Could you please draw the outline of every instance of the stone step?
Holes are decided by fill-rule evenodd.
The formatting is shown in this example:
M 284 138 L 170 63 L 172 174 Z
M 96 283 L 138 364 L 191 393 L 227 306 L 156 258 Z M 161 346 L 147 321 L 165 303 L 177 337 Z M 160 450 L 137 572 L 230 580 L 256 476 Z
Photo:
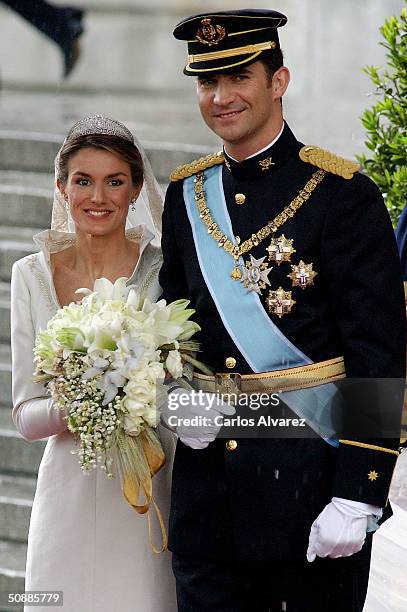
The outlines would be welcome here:
M 84 22 L 86 33 L 81 37 L 82 55 L 72 75 L 62 87 L 87 91 L 135 91 L 139 90 L 178 91 L 184 92 L 190 89 L 189 79 L 181 74 L 186 58 L 186 45 L 172 37 L 172 31 L 179 19 L 197 12 L 197 5 L 190 0 L 146 1 L 121 1 L 108 4 L 106 0 L 101 4 L 96 0 L 89 2 L 76 0 L 75 4 L 89 8 Z M 309 0 L 304 7 L 295 0 L 285 0 L 283 10 L 289 17 L 289 26 L 281 32 L 282 45 L 294 66 L 296 74 L 302 75 L 311 64 L 315 65 L 314 78 L 311 89 L 305 78 L 304 86 L 318 95 L 317 86 L 321 87 L 327 96 L 332 92 L 332 84 L 337 83 L 336 93 L 341 91 L 341 83 L 337 81 L 352 67 L 360 68 L 355 59 L 363 66 L 367 63 L 380 64 L 377 58 L 382 56 L 377 49 L 378 28 L 389 15 L 400 14 L 400 0 L 370 0 L 368 12 L 362 3 L 356 3 L 351 0 L 343 0 L 340 7 L 335 6 L 335 19 L 331 19 L 334 3 Z M 21 18 L 10 11 L 0 9 L 3 29 L 0 45 L 0 55 L 9 58 L 2 67 L 4 84 L 24 87 L 61 87 L 61 58 L 59 49 Z M 321 78 L 321 68 L 326 68 L 332 61 L 331 54 L 324 52 L 328 40 L 335 49 L 342 41 L 342 24 L 350 24 L 349 44 L 344 48 L 342 61 L 333 74 L 328 69 Z M 220 7 L 216 0 L 206 0 L 205 11 Z M 235 0 L 222 0 L 222 8 L 236 8 Z M 270 8 L 269 0 L 256 0 L 256 7 Z M 100 50 L 100 40 L 106 41 L 106 53 Z M 311 30 L 313 45 L 308 43 Z
M 16 430 L 11 422 L 10 411 L 0 409 L 0 472 L 31 476 L 36 476 L 45 445 L 46 441 L 30 442 L 25 441 Z
M 12 419 L 12 412 L 10 404 L 9 406 L 2 406 L 0 409 L 0 429 L 3 433 L 4 431 L 15 433 L 15 426 Z M 1 474 L 1 469 L 0 472 Z
M 207 133 L 196 111 L 196 120 L 190 120 L 190 109 L 194 107 L 194 79 L 181 74 L 186 60 L 186 45 L 172 38 L 172 30 L 179 18 L 196 12 L 197 8 L 191 0 L 146 1 L 124 0 L 117 2 L 90 0 L 92 6 L 85 20 L 86 33 L 82 36 L 82 55 L 71 77 L 61 84 L 61 57 L 58 48 L 23 20 L 0 4 L 2 31 L 0 42 L 0 56 L 8 59 L 2 63 L 3 88 L 13 89 L 14 103 L 8 106 L 6 93 L 2 92 L 1 119 L 4 127 L 26 125 L 39 131 L 38 122 L 50 123 L 56 113 L 69 121 L 77 112 L 86 117 L 85 108 L 91 112 L 113 110 L 113 116 L 124 119 L 134 117 L 139 124 L 153 126 L 160 135 L 153 139 L 175 141 L 164 135 L 170 131 L 180 141 L 206 144 L 199 133 Z M 401 0 L 370 0 L 367 12 L 366 2 L 310 0 L 302 3 L 297 0 L 285 0 L 282 10 L 289 16 L 289 25 L 281 30 L 281 41 L 287 63 L 294 77 L 284 100 L 285 113 L 302 142 L 319 145 L 347 157 L 364 149 L 365 132 L 359 118 L 368 103 L 366 96 L 374 89 L 362 69 L 366 64 L 385 65 L 385 49 L 379 45 L 380 38 L 379 28 L 390 15 L 400 15 Z M 39 112 L 31 103 L 31 93 L 39 92 L 43 99 Z M 79 95 L 83 102 L 75 106 L 65 98 L 65 93 Z M 341 48 L 341 59 L 332 71 L 334 50 Z M 349 26 L 348 45 L 343 45 L 343 26 Z M 235 8 L 234 0 L 222 0 L 223 8 Z M 256 0 L 256 7 L 270 7 L 268 0 Z M 205 9 L 220 5 L 216 0 L 205 1 Z M 55 107 L 52 101 L 56 91 L 61 102 Z M 122 114 L 121 99 L 131 111 Z M 106 43 L 101 51 L 100 40 Z M 354 76 L 350 84 L 349 73 Z M 178 119 L 173 121 L 174 111 Z M 142 138 L 151 138 L 140 133 Z
M 36 484 L 36 480 L 33 478 L 0 474 L 0 538 L 21 542 L 27 542 L 28 528 Z
M 1 596 L 0 603 L 0 612 L 7 612 L 10 610 L 22 612 L 24 606 L 18 607 L 8 607 L 5 602 L 7 593 L 19 593 L 24 592 L 25 567 L 27 546 L 23 543 L 0 540 L 0 592 Z
M 38 249 L 33 242 L 33 236 L 40 230 L 37 228 L 0 226 L 0 280 L 7 281 L 10 279 L 12 265 L 17 260 L 33 252 L 38 251 Z
M 12 403 L 11 396 L 11 351 L 9 346 L 4 344 L 0 344 L 0 407 L 3 407 L 7 410 L 9 410 Z
M 174 15 L 168 14 L 168 8 L 163 12 L 155 10 L 145 1 L 142 10 L 130 7 L 126 10 L 122 7 L 111 6 L 109 10 L 89 11 L 84 20 L 85 33 L 81 38 L 81 57 L 74 72 L 65 85 L 84 89 L 111 90 L 127 90 L 168 88 L 172 91 L 186 89 L 181 69 L 185 61 L 185 45 L 173 38 L 172 30 L 185 11 Z M 62 55 L 57 46 L 47 39 L 20 17 L 1 6 L 2 31 L 0 54 L 9 60 L 2 65 L 2 77 L 5 84 L 49 87 L 61 84 Z M 100 41 L 105 41 L 110 51 L 101 58 Z
M 9 342 L 10 338 L 10 283 L 0 282 L 0 342 Z
M 28 171 L 40 173 L 49 173 L 54 167 L 55 157 L 64 139 L 63 132 L 59 134 L 43 132 L 26 132 L 21 129 L 14 131 L 0 129 L 0 170 L 15 171 Z M 157 180 L 164 185 L 168 184 L 168 178 L 172 170 L 179 165 L 190 161 L 217 149 L 220 146 L 189 145 L 164 141 L 165 130 L 160 130 L 162 134 L 162 140 L 157 142 L 143 140 L 142 142 L 152 165 Z M 69 121 L 66 130 L 71 126 L 76 119 L 81 118 L 83 114 L 77 114 L 73 120 Z M 49 196 L 48 190 L 41 191 L 41 195 Z M 132 122 L 123 120 L 132 129 Z M 49 182 L 49 186 L 53 187 L 53 179 Z M 178 135 L 179 137 L 179 125 L 177 125 Z M 110 113 L 119 118 L 117 114 Z
M 53 186 L 54 180 L 52 174 L 12 171 L 0 171 L 0 224 L 8 226 L 20 226 L 23 220 L 25 225 L 39 228 L 50 226 L 53 196 Z

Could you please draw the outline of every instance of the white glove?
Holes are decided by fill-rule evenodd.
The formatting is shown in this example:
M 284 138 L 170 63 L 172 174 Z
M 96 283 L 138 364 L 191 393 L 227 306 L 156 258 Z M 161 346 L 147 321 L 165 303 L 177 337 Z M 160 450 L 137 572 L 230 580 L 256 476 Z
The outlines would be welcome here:
M 326 505 L 324 509 L 311 526 L 307 556 L 309 563 L 315 560 L 316 556 L 334 558 L 350 556 L 361 550 L 365 541 L 369 518 L 373 515 L 381 516 L 382 509 L 372 505 L 341 498 L 334 497 L 330 503 Z
M 168 400 L 161 407 L 161 420 L 165 427 L 176 433 L 182 442 L 193 449 L 203 449 L 215 440 L 223 424 L 223 419 L 225 415 L 231 416 L 235 414 L 235 408 L 225 403 L 214 393 L 197 392 L 192 390 L 187 390 L 177 387 L 168 394 Z

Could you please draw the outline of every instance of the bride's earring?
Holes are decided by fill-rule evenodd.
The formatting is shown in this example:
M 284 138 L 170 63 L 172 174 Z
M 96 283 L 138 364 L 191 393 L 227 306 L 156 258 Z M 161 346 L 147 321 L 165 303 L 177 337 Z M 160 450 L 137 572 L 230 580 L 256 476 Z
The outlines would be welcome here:
M 136 210 L 136 206 L 135 206 L 137 199 L 135 198 L 133 198 L 130 203 L 131 205 L 131 210 L 134 212 Z

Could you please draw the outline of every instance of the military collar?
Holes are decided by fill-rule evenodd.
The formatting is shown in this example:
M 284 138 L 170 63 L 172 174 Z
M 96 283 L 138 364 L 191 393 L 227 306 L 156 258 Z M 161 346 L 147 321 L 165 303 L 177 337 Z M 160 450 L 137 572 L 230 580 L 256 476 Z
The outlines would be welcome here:
M 301 146 L 298 142 L 286 123 L 285 122 L 283 131 L 281 135 L 275 143 L 265 150 L 261 151 L 260 153 L 241 162 L 238 162 L 229 156 L 224 149 L 225 165 L 226 167 L 237 180 L 250 180 L 258 178 L 275 170 L 282 166 L 289 157 L 296 155 Z

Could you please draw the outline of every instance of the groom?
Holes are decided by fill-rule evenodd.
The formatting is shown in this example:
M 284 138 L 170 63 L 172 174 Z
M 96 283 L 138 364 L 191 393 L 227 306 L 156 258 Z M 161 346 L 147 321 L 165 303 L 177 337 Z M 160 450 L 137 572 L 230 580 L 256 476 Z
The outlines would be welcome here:
M 166 299 L 190 298 L 202 330 L 200 359 L 218 374 L 212 377 L 195 376 L 194 385 L 203 392 L 245 391 L 271 391 L 281 369 L 300 398 L 301 380 L 310 383 L 313 403 L 292 401 L 283 406 L 282 415 L 306 415 L 306 430 L 285 438 L 284 433 L 251 437 L 242 430 L 226 440 L 219 428 L 223 415 L 190 438 L 181 427 L 174 464 L 170 539 L 180 612 L 323 612 L 361 612 L 366 594 L 370 562 L 371 534 L 379 517 L 388 517 L 387 495 L 398 452 L 397 434 L 386 435 L 363 427 L 378 410 L 376 400 L 356 402 L 351 398 L 342 411 L 346 422 L 357 413 L 360 427 L 353 436 L 311 436 L 314 431 L 324 431 L 332 404 L 332 381 L 343 378 L 402 379 L 405 365 L 404 304 L 399 262 L 391 224 L 378 188 L 350 162 L 321 149 L 299 143 L 283 118 L 282 101 L 291 76 L 284 64 L 277 29 L 286 24 L 286 16 L 271 10 L 238 10 L 196 15 L 183 20 L 174 30 L 174 37 L 188 42 L 188 61 L 183 73 L 197 77 L 198 104 L 205 123 L 223 140 L 223 151 L 178 168 L 172 175 L 165 202 L 162 244 L 164 259 L 160 280 Z M 389 400 L 382 427 L 399 419 L 400 401 Z M 206 415 L 206 406 L 194 407 L 194 414 Z

